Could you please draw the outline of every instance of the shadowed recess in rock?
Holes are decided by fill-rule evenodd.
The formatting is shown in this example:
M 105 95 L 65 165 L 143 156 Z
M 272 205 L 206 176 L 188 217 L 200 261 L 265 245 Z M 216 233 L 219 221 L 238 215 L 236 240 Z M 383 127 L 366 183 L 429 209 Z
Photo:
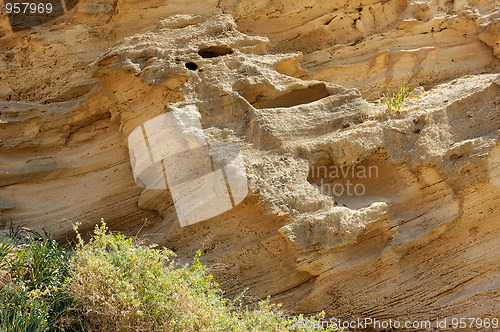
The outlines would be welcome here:
M 251 92 L 243 95 L 246 100 L 256 108 L 260 109 L 269 108 L 286 108 L 304 104 L 308 104 L 330 96 L 330 94 L 324 83 L 316 84 L 303 89 L 297 89 L 274 98 L 267 97 L 262 93 L 255 94 Z
M 212 46 L 200 49 L 197 53 L 203 58 L 212 58 L 220 56 L 232 54 L 233 50 L 228 46 L 224 45 L 219 45 L 221 46 Z

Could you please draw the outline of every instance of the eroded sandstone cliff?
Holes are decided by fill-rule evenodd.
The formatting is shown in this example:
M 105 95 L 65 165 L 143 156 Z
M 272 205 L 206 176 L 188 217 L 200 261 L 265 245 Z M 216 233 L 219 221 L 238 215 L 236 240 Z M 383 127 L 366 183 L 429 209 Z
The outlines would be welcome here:
M 56 237 L 70 239 L 73 222 L 82 222 L 84 231 L 92 228 L 101 217 L 114 229 L 172 248 L 185 260 L 201 248 L 202 258 L 228 295 L 235 295 L 250 286 L 249 295 L 259 297 L 270 295 L 291 310 L 307 313 L 325 310 L 327 315 L 343 318 L 431 319 L 449 317 L 490 317 L 499 312 L 500 196 L 500 152 L 499 3 L 492 1 L 256 1 L 82 1 L 64 16 L 29 30 L 11 32 L 4 11 L 0 21 L 0 220 L 48 228 Z M 142 189 L 135 185 L 128 154 L 127 136 L 134 128 L 176 106 L 197 105 L 207 140 L 233 142 L 241 147 L 245 161 L 250 196 L 234 209 L 212 219 L 182 229 L 179 225 L 170 192 Z M 377 116 L 385 112 L 384 104 L 365 101 L 404 84 L 417 89 L 399 116 Z M 362 184 L 363 195 L 337 194 L 327 190 L 335 181 L 323 170 L 347 171 L 335 184 Z M 349 171 L 356 168 L 377 170 L 367 177 Z

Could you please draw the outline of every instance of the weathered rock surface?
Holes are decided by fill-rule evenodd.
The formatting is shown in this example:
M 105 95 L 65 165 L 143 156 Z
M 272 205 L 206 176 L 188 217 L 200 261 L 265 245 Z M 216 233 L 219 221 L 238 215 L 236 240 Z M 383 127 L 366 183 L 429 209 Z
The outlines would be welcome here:
M 80 222 L 86 231 L 103 217 L 113 229 L 173 248 L 184 260 L 201 248 L 202 257 L 227 293 L 233 296 L 250 286 L 249 296 L 272 296 L 291 310 L 309 313 L 325 310 L 328 315 L 343 318 L 432 319 L 450 317 L 492 317 L 499 312 L 500 255 L 500 90 L 498 34 L 499 5 L 492 1 L 394 1 L 328 2 L 244 1 L 170 2 L 161 6 L 158 1 L 81 1 L 73 11 L 49 23 L 28 31 L 10 32 L 4 16 L 0 20 L 0 225 L 8 220 L 34 227 L 46 227 L 59 238 L 72 238 L 72 223 Z M 250 196 L 234 209 L 210 220 L 180 229 L 169 191 L 144 190 L 135 185 L 127 151 L 127 135 L 140 124 L 170 110 L 170 106 L 197 105 L 207 140 L 233 142 L 241 147 L 246 164 Z M 404 84 L 427 88 L 409 100 L 401 116 L 361 122 L 367 115 L 380 114 L 385 107 L 363 100 Z M 363 185 L 363 195 L 334 195 L 324 189 L 334 182 L 323 170 L 349 170 L 376 168 L 371 177 L 350 173 L 335 183 Z

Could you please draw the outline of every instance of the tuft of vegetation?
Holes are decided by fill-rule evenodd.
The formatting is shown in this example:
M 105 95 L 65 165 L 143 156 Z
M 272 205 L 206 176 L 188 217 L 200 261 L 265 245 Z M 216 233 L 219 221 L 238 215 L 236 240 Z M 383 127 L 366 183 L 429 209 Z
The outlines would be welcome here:
M 77 232 L 78 242 L 74 251 L 67 247 L 58 244 L 46 234 L 44 236 L 26 229 L 18 228 L 8 238 L 0 241 L 0 332 L 15 331 L 189 331 L 334 331 L 334 327 L 322 327 L 319 323 L 324 314 L 306 318 L 302 316 L 290 316 L 280 310 L 280 306 L 271 304 L 269 299 L 254 304 L 251 308 L 241 303 L 241 296 L 235 300 L 225 298 L 220 288 L 199 260 L 200 252 L 194 257 L 193 263 L 180 266 L 175 260 L 175 255 L 172 251 L 151 246 L 144 246 L 120 234 L 110 234 L 103 220 L 101 226 L 96 226 L 93 236 L 86 244 Z
M 388 94 L 390 93 L 384 94 L 384 96 L 389 114 L 392 115 L 394 110 L 395 111 L 401 114 L 401 109 L 407 99 L 410 97 L 411 93 L 408 86 L 401 86 L 397 93 Z
M 403 113 L 403 107 L 408 99 L 413 96 L 408 86 L 401 86 L 397 92 L 383 94 L 383 100 L 385 101 L 386 109 L 380 108 L 371 104 L 367 102 L 363 102 L 359 105 L 358 110 L 360 117 L 361 122 L 368 122 L 375 121 L 392 118 Z M 415 98 L 420 98 L 420 96 L 416 96 Z
M 60 245 L 46 234 L 42 235 L 38 233 L 19 226 L 15 228 L 11 226 L 8 239 L 0 239 L 0 331 L 61 331 L 70 328 L 70 324 L 66 324 L 71 306 L 71 300 L 63 289 L 64 282 L 69 270 L 70 254 L 69 248 Z

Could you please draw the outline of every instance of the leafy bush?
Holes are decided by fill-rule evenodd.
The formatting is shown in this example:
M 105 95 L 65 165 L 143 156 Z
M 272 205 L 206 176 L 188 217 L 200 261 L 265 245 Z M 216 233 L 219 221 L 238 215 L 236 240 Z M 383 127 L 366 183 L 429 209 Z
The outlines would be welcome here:
M 0 292 L 0 302 L 2 303 L 0 306 L 0 331 L 4 332 L 5 331 L 45 331 L 49 330 L 49 325 L 48 321 L 49 311 L 44 302 L 40 301 L 35 301 L 30 298 L 27 293 L 17 290 L 5 289 Z
M 68 274 L 69 262 L 69 251 L 48 236 L 43 236 L 38 233 L 17 226 L 16 230 L 12 228 L 9 239 L 0 239 L 0 331 L 53 331 L 62 330 L 70 325 L 63 323 L 68 320 L 71 301 L 62 287 Z
M 172 258 L 176 256 L 171 250 L 140 246 L 122 235 L 108 234 L 104 222 L 101 227 L 96 227 L 93 238 L 85 244 L 80 240 L 80 246 L 73 261 L 70 276 L 67 282 L 70 295 L 75 300 L 85 319 L 87 328 L 92 330 L 119 331 L 298 331 L 297 322 L 304 317 L 286 317 L 267 301 L 259 302 L 257 310 L 251 310 L 224 298 L 220 289 L 199 261 L 199 251 L 191 265 L 178 266 Z M 301 331 L 324 331 L 316 328 L 301 329 Z
M 143 246 L 122 235 L 109 234 L 104 221 L 100 227 L 96 227 L 93 237 L 85 244 L 77 232 L 78 245 L 71 259 L 69 248 L 58 244 L 47 235 L 42 235 L 19 227 L 11 230 L 9 239 L 0 240 L 0 332 L 21 331 L 31 332 L 60 331 L 268 331 L 329 331 L 316 326 L 314 320 L 322 317 L 287 316 L 267 299 L 256 304 L 256 308 L 250 309 L 237 300 L 232 301 L 225 298 L 217 284 L 199 261 L 200 253 L 196 255 L 192 264 L 180 266 L 174 261 L 175 254 L 170 250 Z

